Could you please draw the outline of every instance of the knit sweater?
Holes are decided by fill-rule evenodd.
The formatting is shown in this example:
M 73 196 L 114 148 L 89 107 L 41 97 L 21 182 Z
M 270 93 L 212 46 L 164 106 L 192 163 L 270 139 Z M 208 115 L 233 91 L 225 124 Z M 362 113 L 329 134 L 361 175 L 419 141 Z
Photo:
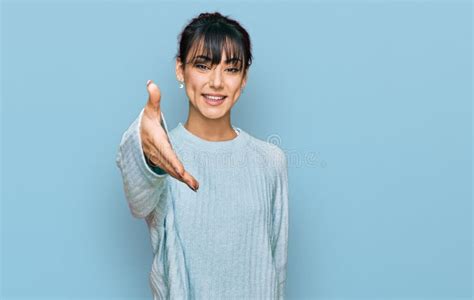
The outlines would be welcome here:
M 199 181 L 199 189 L 195 193 L 185 184 L 159 169 L 154 169 L 148 164 L 141 145 L 140 124 L 144 109 L 140 113 L 122 136 L 116 160 L 122 176 L 125 195 L 131 213 L 134 217 L 145 219 L 149 230 L 154 255 L 149 280 L 154 299 L 284 299 L 286 280 L 288 233 L 288 172 L 286 155 L 281 148 L 273 144 L 256 138 L 240 128 L 232 126 L 239 134 L 234 139 L 225 141 L 207 141 L 191 133 L 180 123 L 170 132 L 162 112 L 162 124 L 175 152 L 187 171 Z

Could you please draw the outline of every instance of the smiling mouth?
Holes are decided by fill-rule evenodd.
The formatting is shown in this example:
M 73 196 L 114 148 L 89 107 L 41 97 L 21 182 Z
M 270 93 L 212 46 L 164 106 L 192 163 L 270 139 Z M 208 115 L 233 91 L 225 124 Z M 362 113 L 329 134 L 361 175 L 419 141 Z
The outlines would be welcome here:
M 224 99 L 228 96 L 220 95 L 203 94 L 202 94 L 205 98 L 211 101 L 219 101 Z

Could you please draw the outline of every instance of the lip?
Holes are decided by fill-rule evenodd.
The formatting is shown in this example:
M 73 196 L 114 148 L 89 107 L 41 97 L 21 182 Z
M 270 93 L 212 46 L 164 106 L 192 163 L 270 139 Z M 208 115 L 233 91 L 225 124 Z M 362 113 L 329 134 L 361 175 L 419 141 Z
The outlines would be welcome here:
M 201 94 L 204 96 L 205 95 L 213 96 L 218 97 L 226 97 L 226 95 L 220 94 L 206 93 Z
M 210 95 L 215 96 L 211 94 L 203 94 L 203 98 L 206 103 L 211 106 L 217 106 L 222 104 L 226 100 L 227 96 L 221 95 L 225 97 L 221 100 L 214 101 L 212 100 L 207 99 L 204 95 Z

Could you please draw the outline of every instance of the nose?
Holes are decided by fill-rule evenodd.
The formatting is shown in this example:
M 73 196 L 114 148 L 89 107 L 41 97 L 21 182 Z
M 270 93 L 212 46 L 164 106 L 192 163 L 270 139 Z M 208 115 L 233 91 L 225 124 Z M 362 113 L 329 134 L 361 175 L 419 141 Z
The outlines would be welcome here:
M 223 82 L 221 73 L 219 68 L 214 68 L 211 72 L 209 83 L 212 88 L 219 89 L 222 87 Z

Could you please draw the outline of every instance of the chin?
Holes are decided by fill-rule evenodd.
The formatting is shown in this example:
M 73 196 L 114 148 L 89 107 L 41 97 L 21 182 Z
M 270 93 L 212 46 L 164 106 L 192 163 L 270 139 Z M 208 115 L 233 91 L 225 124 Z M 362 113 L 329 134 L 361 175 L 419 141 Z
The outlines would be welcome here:
M 198 109 L 201 114 L 205 117 L 209 119 L 219 119 L 223 117 L 227 114 L 231 107 L 229 107 L 224 103 L 218 106 L 211 106 L 206 103 L 199 103 L 198 105 Z
M 213 108 L 215 109 L 210 108 L 212 109 L 207 109 L 201 110 L 201 114 L 204 116 L 209 119 L 217 119 L 221 118 L 225 115 L 226 111 L 220 108 Z

